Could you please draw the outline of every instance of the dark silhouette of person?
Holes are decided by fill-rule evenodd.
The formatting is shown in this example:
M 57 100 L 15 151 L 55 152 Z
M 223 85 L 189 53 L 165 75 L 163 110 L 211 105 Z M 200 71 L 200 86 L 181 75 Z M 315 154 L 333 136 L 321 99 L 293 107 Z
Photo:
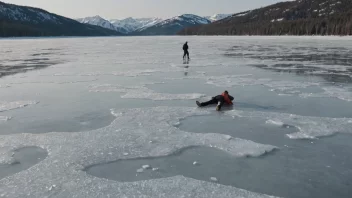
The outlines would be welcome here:
M 211 100 L 203 103 L 201 103 L 198 101 L 196 101 L 196 104 L 200 107 L 208 106 L 209 105 L 214 104 L 218 104 L 216 108 L 217 111 L 220 111 L 222 106 L 225 104 L 229 105 L 233 105 L 232 101 L 234 100 L 234 97 L 230 96 L 232 95 L 229 95 L 228 91 L 226 91 L 220 95 L 214 97 L 213 96 Z
M 188 49 L 189 49 L 188 44 L 188 42 L 186 42 L 183 46 L 184 53 L 183 58 L 184 60 L 187 55 L 188 60 L 189 58 L 190 60 Z

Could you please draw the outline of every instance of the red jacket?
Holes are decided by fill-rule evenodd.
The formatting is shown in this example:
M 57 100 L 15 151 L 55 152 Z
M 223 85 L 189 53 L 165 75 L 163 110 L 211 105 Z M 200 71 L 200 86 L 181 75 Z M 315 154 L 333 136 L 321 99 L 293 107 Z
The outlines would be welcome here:
M 233 105 L 233 104 L 228 94 L 222 93 L 223 98 L 224 97 L 226 104 Z

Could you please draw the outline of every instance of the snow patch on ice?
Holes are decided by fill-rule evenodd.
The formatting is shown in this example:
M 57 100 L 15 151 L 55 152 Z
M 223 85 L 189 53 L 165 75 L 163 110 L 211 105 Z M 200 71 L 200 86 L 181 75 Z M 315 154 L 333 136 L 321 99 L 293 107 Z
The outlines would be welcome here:
M 158 168 L 153 168 L 152 171 L 158 171 L 160 169 Z
M 218 179 L 215 177 L 211 177 L 210 180 L 214 182 L 218 182 Z
M 278 120 L 267 120 L 266 123 L 269 124 L 280 126 L 283 126 L 284 124 L 284 123 Z
M 151 166 L 149 165 L 143 165 L 142 168 L 146 170 L 147 169 L 151 169 Z
M 0 83 L 0 88 L 6 88 L 10 87 L 10 86 L 6 84 L 5 85 L 1 85 Z
M 15 163 L 13 148 L 9 146 L 7 147 L 0 147 L 0 164 L 10 164 L 10 165 Z
M 8 111 L 11 110 L 21 108 L 23 108 L 30 105 L 34 105 L 38 103 L 37 101 L 16 101 L 12 102 L 0 101 L 0 112 Z M 1 117 L 0 119 L 1 121 Z
M 7 121 L 11 120 L 12 118 L 13 117 L 5 116 L 0 116 L 0 122 Z

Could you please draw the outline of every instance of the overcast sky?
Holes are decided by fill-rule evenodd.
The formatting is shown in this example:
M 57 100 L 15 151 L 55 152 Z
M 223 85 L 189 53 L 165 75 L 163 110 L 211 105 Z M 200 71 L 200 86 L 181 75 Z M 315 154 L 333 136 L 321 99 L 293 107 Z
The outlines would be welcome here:
M 3 0 L 8 3 L 38 7 L 57 14 L 72 18 L 76 18 L 99 15 L 107 19 L 122 19 L 128 17 L 155 17 L 166 18 L 188 13 L 205 16 L 221 13 L 235 13 L 268 5 L 285 0 Z

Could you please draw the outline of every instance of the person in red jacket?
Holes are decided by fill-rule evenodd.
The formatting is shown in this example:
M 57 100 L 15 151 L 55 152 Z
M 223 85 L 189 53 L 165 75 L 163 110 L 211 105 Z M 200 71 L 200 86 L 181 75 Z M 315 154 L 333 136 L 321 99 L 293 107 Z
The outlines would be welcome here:
M 232 95 L 229 95 L 228 91 L 226 91 L 220 95 L 214 97 L 213 96 L 211 100 L 203 103 L 201 103 L 198 101 L 196 101 L 196 104 L 200 107 L 208 106 L 209 105 L 213 104 L 217 104 L 216 110 L 219 111 L 220 111 L 223 104 L 232 105 L 233 105 L 232 101 L 234 100 L 234 97 L 230 96 Z

